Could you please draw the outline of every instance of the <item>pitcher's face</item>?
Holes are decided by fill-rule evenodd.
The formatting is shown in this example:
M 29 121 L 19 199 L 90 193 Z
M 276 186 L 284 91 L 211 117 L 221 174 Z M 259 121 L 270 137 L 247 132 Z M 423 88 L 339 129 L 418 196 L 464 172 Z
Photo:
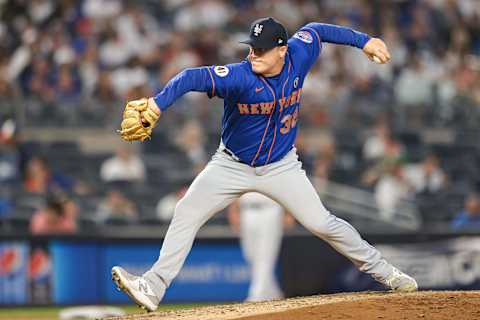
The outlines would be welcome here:
M 252 69 L 255 73 L 263 75 L 269 75 L 281 65 L 282 67 L 284 61 L 285 55 L 287 51 L 287 46 L 281 46 L 268 49 L 263 49 L 250 47 L 250 52 L 248 58 L 252 65 Z

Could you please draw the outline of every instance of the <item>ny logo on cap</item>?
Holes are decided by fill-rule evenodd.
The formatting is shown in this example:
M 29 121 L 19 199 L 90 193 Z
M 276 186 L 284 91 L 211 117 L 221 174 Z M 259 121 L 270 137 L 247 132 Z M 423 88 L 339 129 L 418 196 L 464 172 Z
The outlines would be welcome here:
M 263 29 L 263 25 L 259 24 L 256 24 L 254 27 L 254 28 L 253 32 L 255 36 L 259 36 L 261 33 Z

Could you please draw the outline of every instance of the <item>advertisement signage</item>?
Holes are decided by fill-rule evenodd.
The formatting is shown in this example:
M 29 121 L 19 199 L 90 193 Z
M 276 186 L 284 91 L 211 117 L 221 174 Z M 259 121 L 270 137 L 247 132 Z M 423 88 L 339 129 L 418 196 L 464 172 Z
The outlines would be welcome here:
M 458 238 L 425 243 L 405 244 L 381 245 L 376 246 L 387 260 L 416 279 L 421 289 L 436 290 L 467 290 L 480 289 L 480 238 L 476 237 L 471 237 L 467 238 Z M 379 289 L 378 284 L 369 277 L 360 273 L 351 265 L 343 274 L 340 280 L 339 286 L 350 291 Z
M 240 301 L 246 298 L 250 276 L 249 271 L 238 244 L 197 244 L 192 249 L 182 269 L 168 290 L 164 298 L 164 302 L 213 301 Z M 128 302 L 126 295 L 116 290 L 110 278 L 110 270 L 112 266 L 118 265 L 135 274 L 142 274 L 154 263 L 158 256 L 160 244 L 150 245 L 140 245 L 115 244 L 105 246 L 104 250 L 105 264 L 102 269 L 103 289 L 108 303 L 115 303 Z
M 28 271 L 29 247 L 26 241 L 17 241 L 13 242 L 3 242 L 0 246 L 0 292 L 1 304 L 15 305 L 28 303 Z
M 0 241 L 0 305 L 49 304 L 84 304 L 129 303 L 127 296 L 117 291 L 110 277 L 111 266 L 118 265 L 135 274 L 142 274 L 155 262 L 159 254 L 160 242 L 132 242 L 126 241 L 114 242 L 78 240 Z M 459 290 L 480 289 L 480 237 L 468 237 L 418 243 L 376 245 L 387 260 L 417 279 L 421 289 L 447 290 Z M 243 301 L 247 295 L 250 273 L 237 241 L 222 243 L 198 243 L 193 247 L 180 272 L 171 285 L 164 298 L 164 302 L 221 301 Z M 282 254 L 282 284 L 287 296 L 367 290 L 380 290 L 384 288 L 369 276 L 360 272 L 348 261 L 323 242 L 307 239 L 303 242 L 298 239 L 287 239 Z M 299 246 L 309 249 L 307 257 L 304 250 L 292 250 Z

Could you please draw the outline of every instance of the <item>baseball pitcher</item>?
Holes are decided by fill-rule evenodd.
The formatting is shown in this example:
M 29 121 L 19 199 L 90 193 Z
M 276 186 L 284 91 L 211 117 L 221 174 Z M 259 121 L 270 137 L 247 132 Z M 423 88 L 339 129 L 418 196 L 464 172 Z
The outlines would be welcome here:
M 157 261 L 146 273 L 140 276 L 132 275 L 120 267 L 112 267 L 112 279 L 139 306 L 149 311 L 156 310 L 166 290 L 181 268 L 192 246 L 197 231 L 211 217 L 244 193 L 251 191 L 262 193 L 280 204 L 311 232 L 328 243 L 340 253 L 349 259 L 361 270 L 394 291 L 417 291 L 416 281 L 387 262 L 378 250 L 367 243 L 351 225 L 327 211 L 314 188 L 308 179 L 297 156 L 294 144 L 298 126 L 298 118 L 304 80 L 320 53 L 324 42 L 353 46 L 362 50 L 368 58 L 379 63 L 387 63 L 391 58 L 384 41 L 345 27 L 320 23 L 310 23 L 304 26 L 289 39 L 285 27 L 273 18 L 263 18 L 252 22 L 249 39 L 243 42 L 250 46 L 249 55 L 244 61 L 223 66 L 211 66 L 185 69 L 168 82 L 161 92 L 154 97 L 129 102 L 124 111 L 120 134 L 127 141 L 148 139 L 162 112 L 166 111 L 178 98 L 190 91 L 204 92 L 210 97 L 216 96 L 224 100 L 221 140 L 217 151 L 205 168 L 196 178 L 183 198 L 178 202 Z

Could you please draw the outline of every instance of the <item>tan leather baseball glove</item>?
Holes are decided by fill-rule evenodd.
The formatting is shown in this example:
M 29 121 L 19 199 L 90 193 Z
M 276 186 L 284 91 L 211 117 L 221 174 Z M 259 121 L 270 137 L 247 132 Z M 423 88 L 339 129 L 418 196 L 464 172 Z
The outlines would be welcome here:
M 127 141 L 144 141 L 151 138 L 153 128 L 155 127 L 160 115 L 154 107 L 149 105 L 147 97 L 138 100 L 134 100 L 127 103 L 123 115 L 123 119 L 121 125 L 121 130 L 118 131 L 122 138 Z

